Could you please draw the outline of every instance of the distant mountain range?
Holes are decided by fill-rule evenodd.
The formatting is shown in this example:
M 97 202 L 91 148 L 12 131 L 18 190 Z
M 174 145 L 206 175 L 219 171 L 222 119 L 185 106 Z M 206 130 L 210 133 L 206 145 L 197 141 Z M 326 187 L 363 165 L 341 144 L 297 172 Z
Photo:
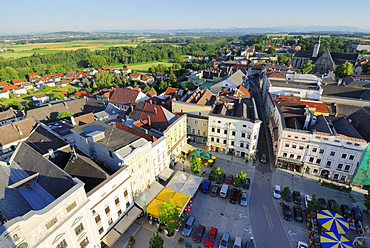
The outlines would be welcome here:
M 215 28 L 204 28 L 182 29 L 154 29 L 132 30 L 107 30 L 73 31 L 53 32 L 47 31 L 20 33 L 8 33 L 0 32 L 0 36 L 14 36 L 18 35 L 22 36 L 26 35 L 58 34 L 62 33 L 64 34 L 77 35 L 75 34 L 88 36 L 98 32 L 98 33 L 131 34 L 200 34 L 223 34 L 228 35 L 253 34 L 276 33 L 307 33 L 312 32 L 335 33 L 370 33 L 370 29 L 366 29 L 354 27 L 346 26 L 296 26 L 293 25 L 289 26 L 262 27 L 240 28 L 235 27 L 221 29 Z

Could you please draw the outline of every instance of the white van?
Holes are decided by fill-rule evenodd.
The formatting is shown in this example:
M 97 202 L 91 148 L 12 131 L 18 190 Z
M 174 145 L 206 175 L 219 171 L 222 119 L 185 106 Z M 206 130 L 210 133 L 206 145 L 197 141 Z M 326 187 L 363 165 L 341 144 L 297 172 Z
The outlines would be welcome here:
M 225 198 L 227 198 L 228 191 L 229 187 L 229 185 L 223 184 L 219 193 L 220 197 Z

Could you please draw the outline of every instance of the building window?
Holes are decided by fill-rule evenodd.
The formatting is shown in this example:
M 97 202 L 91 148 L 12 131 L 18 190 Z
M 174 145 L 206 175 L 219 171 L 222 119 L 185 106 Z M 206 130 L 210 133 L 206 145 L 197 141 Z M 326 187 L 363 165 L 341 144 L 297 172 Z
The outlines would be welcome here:
M 97 225 L 98 224 L 99 225 L 101 221 L 100 215 L 98 215 L 95 217 L 95 221 Z
M 128 200 L 126 203 L 126 208 L 129 208 L 130 204 L 130 202 Z
M 293 159 L 294 158 L 294 154 L 290 154 L 290 158 Z
M 292 145 L 292 148 L 295 149 L 296 149 L 297 146 L 296 145 Z
M 215 132 L 215 128 L 212 128 L 212 132 Z
M 119 205 L 120 201 L 118 197 L 115 199 L 115 202 L 116 206 Z
M 56 217 L 54 218 L 46 224 L 46 228 L 49 229 L 56 223 L 58 222 L 57 218 Z
M 236 132 L 234 131 L 232 131 L 232 136 L 235 136 L 236 134 Z
M 322 154 L 324 153 L 324 149 L 320 149 L 319 153 Z
M 214 138 L 212 137 L 211 136 L 211 141 L 214 142 Z
M 78 236 L 84 229 L 83 224 L 81 223 L 74 229 L 75 231 L 76 236 Z
M 346 176 L 342 175 L 340 180 L 343 181 L 347 180 L 346 179 Z
M 289 146 L 289 143 L 285 143 L 285 147 L 289 148 L 290 144 Z
M 309 163 L 310 161 L 311 163 L 314 161 L 314 157 L 310 157 L 309 159 Z
M 339 140 L 334 140 L 334 142 L 339 143 L 341 141 Z
M 245 138 L 246 134 L 245 136 L 245 133 L 241 133 L 241 137 L 244 138 Z
M 74 203 L 73 201 L 73 203 L 69 205 L 66 209 L 67 212 L 69 213 L 73 208 L 77 206 L 75 201 Z
M 348 172 L 350 170 L 350 166 L 348 165 L 346 165 L 344 171 Z
M 354 157 L 354 155 L 350 155 L 349 158 L 349 160 L 354 160 L 355 155 Z
M 117 214 L 119 218 L 122 214 L 122 210 L 120 208 L 117 213 Z
M 321 159 L 316 159 L 316 164 L 320 164 L 321 163 Z
M 201 131 L 199 130 L 197 130 L 197 134 L 200 135 Z
M 347 145 L 352 145 L 352 142 L 347 142 Z
M 88 237 L 87 237 L 81 241 L 80 244 L 80 248 L 83 248 L 87 247 L 87 246 L 89 243 Z
M 109 206 L 105 208 L 105 212 L 108 217 L 110 214 L 110 210 Z
M 192 129 L 192 134 L 195 134 L 195 129 Z
M 326 166 L 326 167 L 330 167 L 332 163 L 331 161 L 327 161 Z
M 243 125 L 244 128 L 248 127 L 246 126 L 248 125 Z
M 317 152 L 317 148 L 312 148 L 312 152 Z
M 219 138 L 217 138 L 216 141 L 218 144 L 220 142 Z
M 342 154 L 341 158 L 344 159 L 347 157 L 347 154 Z
M 224 130 L 224 134 L 227 135 L 227 130 Z
M 330 156 L 335 156 L 335 152 L 333 151 L 331 151 L 330 154 Z
M 99 230 L 99 234 L 102 234 L 104 232 L 104 228 L 102 226 Z
M 58 248 L 66 248 L 68 245 L 65 239 L 64 239 L 55 247 Z
M 112 218 L 111 217 L 108 221 L 108 223 L 110 226 L 113 222 Z
M 223 144 L 226 144 L 227 142 L 227 140 L 223 140 Z
M 283 153 L 283 157 L 287 157 L 287 153 Z
M 127 197 L 128 195 L 128 191 L 126 189 L 124 192 L 124 196 Z
M 218 123 L 221 123 L 221 121 L 218 121 Z
M 194 121 L 195 125 L 198 125 L 198 121 Z
M 251 138 L 251 134 L 249 133 L 248 132 L 247 138 L 250 139 Z
M 234 146 L 234 141 L 231 141 L 231 145 Z
M 339 165 L 338 163 L 337 170 L 342 170 L 343 164 L 340 163 Z
M 207 135 L 206 134 L 206 131 L 203 131 L 203 136 Z
M 301 155 L 297 155 L 297 160 L 300 160 L 301 159 Z
M 299 146 L 299 149 L 302 150 L 304 149 L 304 146 Z
M 217 133 L 220 133 L 220 129 L 217 129 Z
M 244 143 L 241 142 L 240 145 L 241 149 L 242 148 L 244 147 Z
M 336 180 L 338 179 L 339 175 L 340 174 L 334 174 L 333 179 Z

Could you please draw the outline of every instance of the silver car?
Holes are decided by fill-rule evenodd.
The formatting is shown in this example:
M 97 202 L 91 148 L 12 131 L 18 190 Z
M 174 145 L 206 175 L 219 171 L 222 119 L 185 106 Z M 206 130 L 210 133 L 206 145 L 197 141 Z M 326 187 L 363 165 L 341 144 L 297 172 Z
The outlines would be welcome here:
M 186 222 L 183 230 L 182 233 L 185 237 L 189 237 L 190 236 L 195 223 L 195 217 L 193 216 L 189 216 Z
M 225 232 L 222 237 L 219 244 L 219 248 L 228 248 L 229 246 L 230 238 L 230 234 L 226 232 Z
M 247 205 L 247 193 L 243 191 L 242 191 L 240 195 L 239 202 L 240 205 L 244 207 L 248 206 Z

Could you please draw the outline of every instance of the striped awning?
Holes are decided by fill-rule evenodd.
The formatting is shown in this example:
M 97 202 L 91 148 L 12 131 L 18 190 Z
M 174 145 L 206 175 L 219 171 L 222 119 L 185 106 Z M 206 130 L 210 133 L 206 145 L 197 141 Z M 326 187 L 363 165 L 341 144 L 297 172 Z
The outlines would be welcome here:
M 102 242 L 103 242 L 109 247 L 113 246 L 113 245 L 121 236 L 122 235 L 113 228 L 102 238 Z

